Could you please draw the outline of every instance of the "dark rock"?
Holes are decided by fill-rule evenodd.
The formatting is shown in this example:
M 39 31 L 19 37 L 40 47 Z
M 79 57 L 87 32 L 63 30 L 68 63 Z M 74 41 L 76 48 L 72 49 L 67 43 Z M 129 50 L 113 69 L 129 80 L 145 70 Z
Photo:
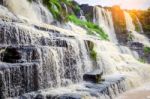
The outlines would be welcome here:
M 17 61 L 17 60 L 21 59 L 21 53 L 15 48 L 6 48 L 6 49 L 3 56 L 3 62 L 12 63 L 16 63 Z
M 86 40 L 85 42 L 88 46 L 87 45 L 88 48 L 87 49 L 91 50 L 89 51 L 93 50 L 94 46 L 94 43 L 92 41 Z
M 98 70 L 95 70 L 95 71 L 84 74 L 83 77 L 84 80 L 87 81 L 95 83 L 99 83 L 102 79 L 101 78 L 103 74 L 103 73 Z
M 33 99 L 45 99 L 43 95 L 39 94 Z
M 87 4 L 83 4 L 81 5 L 80 6 L 81 10 L 82 9 L 85 16 L 87 20 L 92 22 L 93 20 L 93 6 L 91 6 Z
M 5 91 L 5 86 L 6 88 L 4 80 L 4 76 L 2 72 L 0 72 L 0 99 L 5 99 L 6 98 Z
M 3 0 L 0 0 L 0 4 L 3 5 Z
M 58 99 L 81 99 L 81 96 L 78 94 L 66 94 L 59 96 Z
M 122 9 L 118 6 L 113 6 L 111 10 L 112 12 L 114 26 L 117 38 L 120 44 L 127 44 L 128 38 L 128 32 L 126 30 L 126 25 L 124 13 Z
M 37 91 L 39 88 L 40 81 L 39 78 L 39 70 L 38 72 L 39 65 L 37 64 L 30 63 L 24 64 L 20 63 L 14 64 L 9 64 L 3 63 L 1 64 L 0 65 L 0 82 L 1 80 L 0 85 L 0 94 L 2 94 L 1 97 L 12 97 L 19 96 L 25 93 L 33 91 Z M 3 77 L 4 76 L 6 77 Z
M 130 48 L 133 49 L 143 49 L 144 45 L 142 43 L 138 42 L 130 42 L 129 45 Z

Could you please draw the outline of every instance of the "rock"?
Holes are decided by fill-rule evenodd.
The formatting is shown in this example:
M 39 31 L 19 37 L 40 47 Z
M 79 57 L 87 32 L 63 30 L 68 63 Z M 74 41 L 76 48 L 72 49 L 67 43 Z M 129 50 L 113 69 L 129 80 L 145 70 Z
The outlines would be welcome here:
M 46 99 L 81 99 L 81 98 L 80 94 L 72 93 L 65 93 L 67 94 L 57 95 L 53 95 L 55 96 L 50 95 L 46 96 Z
M 2 97 L 13 97 L 23 95 L 25 93 L 33 91 L 37 91 L 38 90 L 40 85 L 39 82 L 40 82 L 39 77 L 38 71 L 39 66 L 38 64 L 30 63 L 19 63 L 13 64 L 5 63 L 1 63 L 0 66 L 0 92 L 0 99 L 4 99 L 5 98 L 1 98 Z M 9 78 L 10 76 L 11 74 L 11 78 Z M 11 82 L 13 83 L 8 83 Z
M 129 45 L 131 49 L 142 49 L 144 46 L 142 43 L 138 42 L 130 42 Z
M 5 99 L 6 98 L 5 93 L 5 87 L 4 76 L 2 72 L 0 72 L 0 99 Z
M 100 70 L 96 70 L 91 72 L 90 72 L 83 75 L 83 80 L 95 83 L 99 83 L 102 79 L 101 79 L 103 72 L 98 71 Z
M 57 99 L 81 99 L 81 96 L 78 94 L 65 94 L 61 96 Z
M 89 40 L 85 40 L 85 42 L 87 45 L 89 50 L 93 50 L 94 46 L 94 43 L 93 42 Z
M 0 0 L 0 4 L 3 5 L 3 0 Z
M 91 6 L 87 4 L 83 4 L 79 6 L 82 8 L 80 9 L 82 9 L 85 16 L 87 20 L 92 22 L 93 20 L 93 6 Z
M 33 99 L 45 99 L 43 95 L 39 94 Z
M 126 44 L 128 40 L 128 32 L 126 30 L 126 25 L 124 13 L 120 7 L 118 6 L 113 6 L 111 10 L 112 11 L 112 15 L 114 24 L 114 26 L 117 38 L 120 44 Z

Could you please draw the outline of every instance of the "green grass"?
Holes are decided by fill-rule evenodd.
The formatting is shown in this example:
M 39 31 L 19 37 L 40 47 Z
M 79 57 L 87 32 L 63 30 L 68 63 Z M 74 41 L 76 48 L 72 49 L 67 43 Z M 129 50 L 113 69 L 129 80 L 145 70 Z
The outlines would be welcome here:
M 144 47 L 144 52 L 145 54 L 149 54 L 150 52 L 150 47 Z
M 68 18 L 68 20 L 74 23 L 79 26 L 83 27 L 84 28 L 88 31 L 88 34 L 95 35 L 93 34 L 97 34 L 100 38 L 104 40 L 108 40 L 108 35 L 101 29 L 103 28 L 101 28 L 97 25 L 91 22 L 84 21 L 78 18 L 74 15 L 69 15 Z

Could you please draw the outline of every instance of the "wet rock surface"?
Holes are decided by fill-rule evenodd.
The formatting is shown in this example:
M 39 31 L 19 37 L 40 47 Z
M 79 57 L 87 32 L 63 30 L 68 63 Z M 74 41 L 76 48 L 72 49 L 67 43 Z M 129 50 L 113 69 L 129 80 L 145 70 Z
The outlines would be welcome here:
M 113 75 L 105 77 L 104 76 L 105 81 L 103 81 L 99 83 L 95 84 L 96 83 L 88 83 L 86 82 L 81 84 L 81 87 L 80 85 L 76 85 L 74 90 L 70 90 L 69 87 L 64 88 L 61 90 L 62 89 L 58 89 L 62 91 L 55 92 L 55 89 L 49 90 L 50 89 L 41 91 L 38 93 L 34 93 L 34 95 L 29 93 L 27 96 L 31 96 L 27 98 L 30 99 L 83 99 L 87 97 L 92 99 L 93 98 L 99 98 L 101 97 L 103 99 L 103 98 L 112 99 L 118 95 L 119 94 L 127 90 L 126 88 L 125 81 L 125 77 L 121 75 L 117 77 Z
M 103 74 L 104 73 L 100 72 L 100 70 L 97 70 L 90 72 L 83 75 L 83 80 L 95 83 L 99 83 L 102 79 L 101 79 Z

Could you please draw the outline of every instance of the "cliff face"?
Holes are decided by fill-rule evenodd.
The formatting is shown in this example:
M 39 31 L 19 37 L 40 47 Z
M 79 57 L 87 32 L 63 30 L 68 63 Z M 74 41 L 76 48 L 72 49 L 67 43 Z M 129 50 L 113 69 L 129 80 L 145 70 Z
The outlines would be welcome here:
M 146 10 L 129 10 L 128 13 L 129 11 L 131 15 L 136 26 L 136 29 L 138 32 L 139 28 L 137 25 L 138 23 L 137 22 L 137 18 L 138 18 L 142 26 L 144 32 L 142 32 L 150 38 L 150 9 Z
M 144 64 L 138 61 L 136 55 L 140 54 L 144 56 L 143 48 L 143 44 L 136 42 L 131 43 L 130 48 L 119 44 L 127 44 L 128 34 L 125 30 L 126 28 L 124 14 L 120 8 L 116 6 L 112 8 L 105 8 L 98 6 L 98 9 L 94 11 L 97 15 L 95 19 L 95 24 L 93 23 L 93 6 L 81 5 L 81 8 L 85 14 L 87 20 L 82 20 L 81 15 L 84 15 L 80 9 L 78 4 L 74 2 L 75 8 L 65 5 L 67 0 L 62 0 L 62 4 L 60 6 L 59 0 L 53 0 L 53 5 L 58 8 L 49 10 L 38 0 L 29 0 L 37 2 L 29 2 L 26 0 L 22 0 L 24 4 L 18 0 L 8 0 L 12 2 L 7 2 L 6 7 L 0 5 L 0 99 L 13 98 L 24 99 L 82 99 L 83 97 L 91 99 L 100 99 L 98 98 L 106 99 L 108 98 L 113 99 L 117 95 L 125 91 L 131 86 L 135 85 L 136 87 L 138 81 L 142 83 L 150 77 L 149 64 Z M 49 24 L 54 21 L 49 13 L 54 10 L 57 18 L 62 17 L 58 20 L 65 20 L 69 15 L 74 23 L 90 32 L 91 35 L 84 33 L 75 27 L 76 31 L 70 30 L 70 27 L 60 23 L 58 27 Z M 104 28 L 116 42 L 103 40 L 98 36 L 101 36 L 107 37 L 103 31 Z M 115 36 L 115 31 L 117 36 L 119 43 Z M 39 20 L 33 21 L 35 17 Z M 63 12 L 57 13 L 57 11 L 65 11 Z M 136 49 L 136 53 L 132 51 Z M 114 25 L 116 27 L 114 32 Z M 55 21 L 59 22 L 56 18 Z M 133 76 L 130 78 L 130 74 Z M 62 28 L 64 25 L 65 29 Z M 109 12 L 112 11 L 112 14 Z M 46 1 L 50 0 L 43 0 Z
M 122 9 L 121 10 L 119 6 L 113 6 L 111 9 L 112 13 L 113 21 L 116 34 L 117 37 L 119 42 L 123 44 L 126 44 L 128 40 L 128 34 L 126 30 L 126 25 L 124 13 Z
M 95 7 L 91 6 L 90 6 L 86 4 L 82 4 L 81 6 L 80 4 L 81 9 L 82 9 L 85 16 L 87 20 L 93 22 L 93 8 Z

